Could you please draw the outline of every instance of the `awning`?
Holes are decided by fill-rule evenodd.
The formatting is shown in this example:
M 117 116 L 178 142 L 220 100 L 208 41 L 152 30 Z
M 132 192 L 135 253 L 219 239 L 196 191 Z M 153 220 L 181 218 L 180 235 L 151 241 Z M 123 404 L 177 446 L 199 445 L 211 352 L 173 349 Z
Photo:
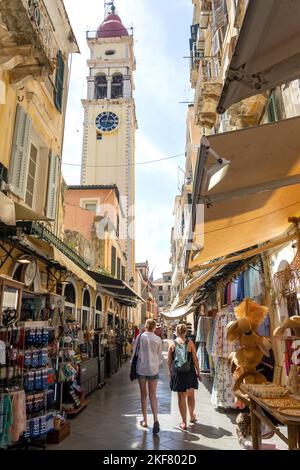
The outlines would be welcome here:
M 248 6 L 242 26 L 227 74 L 220 100 L 217 109 L 219 113 L 225 112 L 232 104 L 254 95 L 273 88 L 281 84 L 289 82 L 300 77 L 300 2 L 296 0 L 252 0 L 248 2 Z
M 189 304 L 184 306 L 183 306 L 174 310 L 171 310 L 167 312 L 161 312 L 161 315 L 168 320 L 172 320 L 181 319 L 193 311 L 193 306 L 192 308 Z
M 17 221 L 49 221 L 52 219 L 47 218 L 47 217 L 37 213 L 24 205 L 20 203 L 14 202 L 15 208 L 15 216 Z
M 117 279 L 92 271 L 88 271 L 89 276 L 91 276 L 104 291 L 112 296 L 121 303 L 124 303 L 125 305 L 134 306 L 137 300 L 145 303 L 145 300 L 141 297 L 124 281 Z
M 73 274 L 80 280 L 87 284 L 91 287 L 96 290 L 96 282 L 83 270 L 72 261 L 55 247 L 53 247 L 53 260 L 55 261 L 63 267 L 64 267 Z
M 0 190 L 0 222 L 2 222 L 7 225 L 11 226 L 15 226 L 16 224 L 15 209 L 14 202 L 9 198 L 2 192 Z
M 194 182 L 192 216 L 193 241 L 199 244 L 199 251 L 190 251 L 188 267 L 190 269 L 208 261 L 228 255 L 282 236 L 289 227 L 288 217 L 300 215 L 300 117 L 274 123 L 210 136 L 202 140 L 198 158 Z M 229 161 L 227 173 L 209 192 L 206 176 L 211 169 L 216 166 L 216 156 L 212 156 L 211 149 L 218 155 Z M 196 210 L 199 203 L 204 205 L 204 224 L 196 220 Z

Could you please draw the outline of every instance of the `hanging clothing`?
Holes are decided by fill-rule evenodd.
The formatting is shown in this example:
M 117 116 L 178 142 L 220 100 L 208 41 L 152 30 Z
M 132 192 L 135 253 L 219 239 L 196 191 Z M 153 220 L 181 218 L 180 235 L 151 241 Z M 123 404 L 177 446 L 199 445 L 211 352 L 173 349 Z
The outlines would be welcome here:
M 233 310 L 230 308 L 225 308 L 216 315 L 213 331 L 213 337 L 208 349 L 211 353 L 215 364 L 215 373 L 211 400 L 213 405 L 216 407 L 231 408 L 235 408 L 235 399 L 233 389 L 233 378 L 228 366 L 227 361 L 229 354 L 236 349 L 236 343 L 231 343 L 227 341 L 227 334 L 226 327 L 229 322 L 235 320 L 235 316 Z
M 2 431 L 0 434 L 0 448 L 4 448 L 8 447 L 11 443 L 11 427 L 13 423 L 13 414 L 12 401 L 11 397 L 7 394 L 0 397 L 0 401 L 2 400 L 2 404 L 0 408 L 1 411 L 2 409 L 3 415 L 2 413 L 3 419 L 1 416 L 0 420 L 3 424 L 2 425 Z
M 238 283 L 237 281 L 233 281 L 232 283 L 231 281 L 230 288 L 231 289 L 230 292 L 231 302 L 233 302 L 237 300 L 238 287 Z
M 215 369 L 215 375 L 212 392 L 212 396 L 211 400 L 214 407 L 231 408 L 236 408 L 235 399 L 235 395 L 233 389 L 233 382 L 232 375 L 227 362 L 227 359 L 223 358 L 218 358 L 216 362 Z
M 242 301 L 243 300 L 245 296 L 244 289 L 244 273 L 242 273 L 238 276 L 237 283 L 238 281 L 238 286 L 237 299 L 238 301 Z
M 250 298 L 251 296 L 250 282 L 249 273 L 249 269 L 247 269 L 244 273 L 244 294 L 245 298 Z
M 270 336 L 270 319 L 269 314 L 267 314 L 264 320 L 264 322 L 257 327 L 257 333 L 261 336 L 271 337 Z
M 249 271 L 250 292 L 250 297 L 253 298 L 257 297 L 263 294 L 263 288 L 262 290 L 263 284 L 262 273 L 257 265 L 254 267 L 250 266 Z
M 12 442 L 17 442 L 21 436 L 26 430 L 26 397 L 25 393 L 22 389 L 21 391 L 13 392 L 12 395 L 13 420 L 11 431 L 11 438 Z

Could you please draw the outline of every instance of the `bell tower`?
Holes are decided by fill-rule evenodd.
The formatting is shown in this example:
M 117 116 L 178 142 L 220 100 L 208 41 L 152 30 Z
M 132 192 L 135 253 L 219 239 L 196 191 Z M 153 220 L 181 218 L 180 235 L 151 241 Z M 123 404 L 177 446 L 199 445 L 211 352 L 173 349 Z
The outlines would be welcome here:
M 133 93 L 134 86 L 133 75 L 135 64 L 133 34 L 126 29 L 117 13 L 114 1 L 105 0 L 105 16 L 103 21 L 96 32 L 87 32 L 87 40 L 90 51 L 90 57 L 88 61 L 89 75 L 87 79 L 87 99 L 82 100 L 84 111 L 84 124 L 82 162 L 81 185 L 105 185 L 116 184 L 119 190 L 121 206 L 123 210 L 124 218 L 120 223 L 120 241 L 127 258 L 127 281 L 134 277 L 135 269 L 135 246 L 134 242 L 135 234 L 135 217 L 134 213 L 135 193 L 135 178 L 134 163 L 135 131 L 137 126 Z

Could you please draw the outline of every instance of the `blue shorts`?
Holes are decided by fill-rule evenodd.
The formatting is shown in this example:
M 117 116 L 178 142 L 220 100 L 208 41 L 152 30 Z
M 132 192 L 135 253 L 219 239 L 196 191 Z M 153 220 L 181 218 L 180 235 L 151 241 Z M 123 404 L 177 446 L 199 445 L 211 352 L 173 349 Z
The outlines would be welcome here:
M 151 380 L 157 380 L 159 378 L 159 374 L 153 375 L 151 376 L 147 375 L 149 376 L 143 375 L 139 375 L 138 373 L 138 379 Z

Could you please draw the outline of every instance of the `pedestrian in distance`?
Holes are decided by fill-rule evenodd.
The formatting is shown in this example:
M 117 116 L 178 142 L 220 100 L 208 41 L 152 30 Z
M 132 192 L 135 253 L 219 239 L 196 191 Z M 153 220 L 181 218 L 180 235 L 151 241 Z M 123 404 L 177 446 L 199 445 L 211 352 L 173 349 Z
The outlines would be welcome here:
M 147 319 L 145 325 L 145 331 L 138 336 L 135 341 L 133 351 L 132 358 L 134 358 L 136 349 L 138 347 L 138 355 L 136 367 L 138 381 L 140 390 L 143 419 L 140 423 L 143 428 L 148 428 L 147 405 L 148 391 L 152 411 L 154 424 L 153 427 L 153 434 L 157 434 L 160 429 L 158 418 L 157 386 L 159 375 L 159 368 L 162 361 L 162 343 L 161 338 L 157 336 L 154 332 L 156 328 L 156 322 L 152 319 Z
M 187 410 L 189 413 L 191 423 L 196 423 L 197 419 L 195 412 L 195 399 L 194 390 L 198 388 L 198 380 L 201 380 L 199 366 L 195 347 L 192 341 L 187 339 L 187 327 L 183 324 L 179 324 L 176 329 L 177 336 L 175 340 L 170 342 L 168 352 L 168 365 L 170 377 L 170 387 L 172 391 L 177 392 L 178 396 L 178 405 L 182 420 L 179 426 L 182 430 L 187 430 Z

